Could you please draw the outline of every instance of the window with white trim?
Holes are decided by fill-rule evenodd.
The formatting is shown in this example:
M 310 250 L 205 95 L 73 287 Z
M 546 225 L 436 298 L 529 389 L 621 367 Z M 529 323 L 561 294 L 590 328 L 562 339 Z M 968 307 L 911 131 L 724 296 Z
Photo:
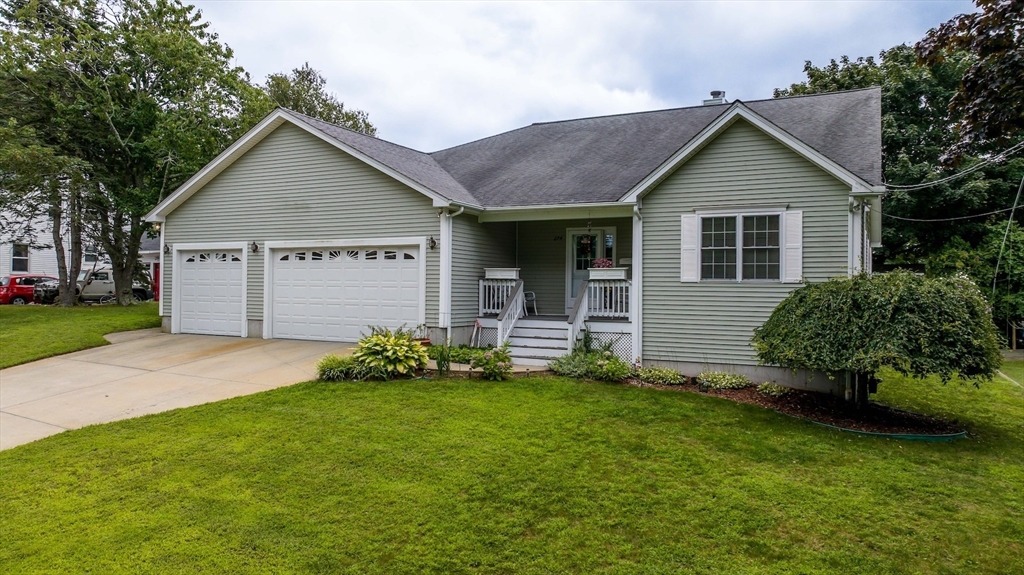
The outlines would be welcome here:
M 719 281 L 767 281 L 792 283 L 802 281 L 802 211 L 796 210 L 763 211 L 739 210 L 735 213 L 709 212 L 682 216 L 681 281 L 686 282 Z
M 11 272 L 29 272 L 29 246 L 26 244 L 14 244 L 12 249 Z
M 780 220 L 779 214 L 765 215 L 707 216 L 701 217 L 700 280 L 779 280 L 781 271 Z

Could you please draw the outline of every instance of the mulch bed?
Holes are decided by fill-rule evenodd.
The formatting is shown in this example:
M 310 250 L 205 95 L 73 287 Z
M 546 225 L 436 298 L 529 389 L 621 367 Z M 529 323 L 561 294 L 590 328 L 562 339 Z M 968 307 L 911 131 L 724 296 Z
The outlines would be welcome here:
M 640 387 L 700 393 L 775 410 L 784 414 L 838 427 L 867 432 L 897 434 L 942 435 L 960 433 L 964 431 L 961 426 L 953 422 L 921 414 L 912 413 L 871 402 L 863 409 L 858 409 L 851 404 L 838 397 L 813 391 L 791 390 L 780 399 L 760 393 L 753 387 L 741 389 L 724 390 L 702 389 L 691 380 L 683 385 L 650 385 L 633 378 L 628 384 Z

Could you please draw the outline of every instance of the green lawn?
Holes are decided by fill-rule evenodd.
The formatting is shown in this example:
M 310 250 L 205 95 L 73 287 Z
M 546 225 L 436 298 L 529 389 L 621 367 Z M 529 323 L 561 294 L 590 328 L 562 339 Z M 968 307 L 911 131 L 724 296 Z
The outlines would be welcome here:
M 942 444 L 895 441 L 843 434 L 754 407 L 694 394 L 534 377 L 505 383 L 453 380 L 329 384 L 308 383 L 241 398 L 64 433 L 0 453 L 0 568 L 4 573 L 337 572 L 362 573 L 476 572 L 491 573 L 1024 573 L 1024 391 L 1001 379 L 977 387 L 891 379 L 882 385 L 881 399 L 898 405 L 959 418 L 974 435 L 971 439 Z
M 0 306 L 0 369 L 43 358 L 107 344 L 102 335 L 114 332 L 156 327 L 160 327 L 160 318 L 157 314 L 158 303 L 152 302 L 125 307 L 114 305 L 97 305 L 62 308 L 50 306 Z
M 1003 366 L 1000 369 L 1004 374 L 1012 379 L 1020 385 L 1024 385 L 1024 362 L 1019 361 L 1017 362 L 1005 362 Z

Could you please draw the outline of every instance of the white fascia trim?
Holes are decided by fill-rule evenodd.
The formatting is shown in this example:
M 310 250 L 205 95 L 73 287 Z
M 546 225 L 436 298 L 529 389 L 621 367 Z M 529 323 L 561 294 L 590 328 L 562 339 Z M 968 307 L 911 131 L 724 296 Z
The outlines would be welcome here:
M 241 337 L 245 338 L 248 334 L 247 307 L 248 259 L 247 242 L 209 242 L 207 243 L 190 243 L 174 244 L 172 259 L 173 263 L 172 276 L 172 333 L 180 333 L 180 302 L 181 292 L 180 285 L 181 279 L 180 252 L 185 251 L 208 250 L 222 250 L 226 251 L 241 250 L 242 275 L 241 314 Z
M 363 238 L 354 239 L 270 241 L 263 243 L 264 262 L 263 339 L 272 339 L 273 327 L 273 262 L 272 251 L 276 249 L 287 249 L 329 247 L 354 247 L 417 246 L 419 250 L 419 279 L 421 287 L 418 298 L 418 325 L 426 325 L 426 298 L 427 282 L 426 278 L 427 260 L 427 238 L 422 236 L 403 237 Z
M 152 222 L 164 221 L 165 217 L 179 205 L 284 122 L 287 121 L 387 175 L 432 199 L 434 207 L 446 207 L 451 205 L 451 201 L 430 189 L 351 147 L 327 135 L 282 109 L 277 109 L 270 114 L 230 146 L 146 215 L 144 220 Z M 470 206 L 477 208 L 481 206 Z
M 705 128 L 693 139 L 621 198 L 621 202 L 634 202 L 654 187 L 702 148 L 722 131 L 741 117 L 817 166 L 850 186 L 852 193 L 876 193 L 876 189 L 883 186 L 875 186 L 867 182 L 781 129 L 740 102 L 735 102 L 730 108 Z
M 633 349 L 634 362 L 642 363 L 642 338 L 643 308 L 642 304 L 643 286 L 643 220 L 638 212 L 633 214 L 632 245 L 632 270 L 631 309 Z

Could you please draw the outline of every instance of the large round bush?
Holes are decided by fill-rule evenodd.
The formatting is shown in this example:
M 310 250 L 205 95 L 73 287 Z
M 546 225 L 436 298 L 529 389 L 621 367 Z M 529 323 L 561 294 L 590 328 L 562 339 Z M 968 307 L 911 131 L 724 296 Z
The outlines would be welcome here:
M 938 373 L 944 382 L 955 376 L 990 379 L 1001 362 L 999 346 L 988 303 L 976 285 L 965 277 L 925 278 L 906 271 L 896 271 L 890 273 L 839 278 L 797 289 L 777 307 L 764 325 L 756 329 L 753 342 L 761 363 L 799 369 L 822 371 L 832 375 L 845 371 L 872 375 L 884 367 L 889 367 L 904 375 L 920 377 Z

